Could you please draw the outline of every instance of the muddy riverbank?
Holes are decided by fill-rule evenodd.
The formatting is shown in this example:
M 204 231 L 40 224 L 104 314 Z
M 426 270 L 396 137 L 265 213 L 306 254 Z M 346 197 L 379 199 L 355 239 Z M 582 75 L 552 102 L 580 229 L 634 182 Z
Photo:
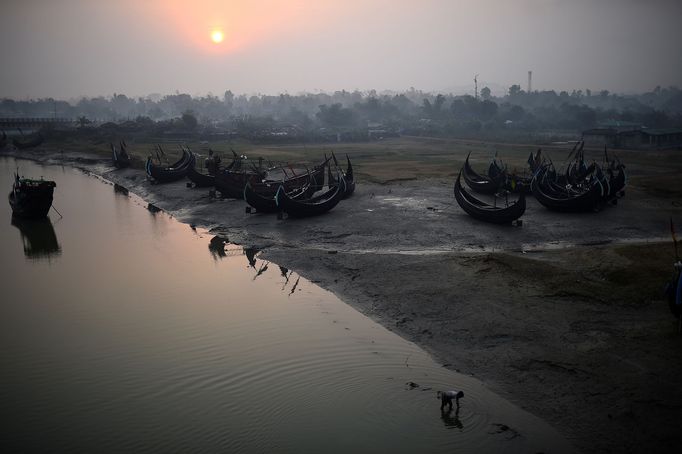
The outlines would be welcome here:
M 499 394 L 548 421 L 585 452 L 626 451 L 671 451 L 680 441 L 677 427 L 682 407 L 682 339 L 659 293 L 672 263 L 672 247 L 665 240 L 669 216 L 682 217 L 682 208 L 676 194 L 665 196 L 634 186 L 617 206 L 596 214 L 567 216 L 548 212 L 531 200 L 521 228 L 481 225 L 459 210 L 452 195 L 452 181 L 446 178 L 432 178 L 388 184 L 359 184 L 356 194 L 323 217 L 303 220 L 278 220 L 272 215 L 246 214 L 244 201 L 212 199 L 207 190 L 186 188 L 185 182 L 150 186 L 139 169 L 112 171 L 108 161 L 97 156 L 43 152 L 22 153 L 21 157 L 77 166 L 120 184 L 187 223 L 205 227 L 233 242 L 263 250 L 264 255 L 339 295 L 345 302 L 426 349 L 446 366 L 477 377 Z M 647 178 L 646 168 L 634 170 Z

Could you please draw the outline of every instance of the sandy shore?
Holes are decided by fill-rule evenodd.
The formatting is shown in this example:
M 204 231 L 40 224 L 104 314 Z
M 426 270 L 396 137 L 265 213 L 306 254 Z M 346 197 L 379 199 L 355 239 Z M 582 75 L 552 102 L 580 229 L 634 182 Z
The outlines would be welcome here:
M 263 256 L 289 268 L 325 288 L 381 324 L 423 347 L 448 367 L 477 377 L 499 394 L 551 423 L 583 452 L 672 452 L 682 441 L 679 428 L 682 402 L 682 337 L 676 333 L 676 324 L 660 294 L 671 269 L 673 248 L 668 241 L 668 217 L 682 218 L 682 204 L 677 195 L 655 194 L 640 187 L 631 187 L 619 205 L 596 214 L 564 215 L 548 212 L 531 199 L 522 227 L 504 227 L 481 224 L 460 211 L 452 195 L 452 180 L 436 178 L 386 184 L 359 184 L 356 194 L 323 217 L 303 220 L 277 220 L 274 215 L 246 214 L 244 201 L 211 199 L 207 190 L 187 188 L 184 181 L 165 185 L 150 185 L 140 170 L 112 171 L 107 160 L 83 154 L 35 153 L 21 156 L 49 162 L 78 166 L 122 185 L 185 222 L 205 227 L 233 242 L 263 250 Z

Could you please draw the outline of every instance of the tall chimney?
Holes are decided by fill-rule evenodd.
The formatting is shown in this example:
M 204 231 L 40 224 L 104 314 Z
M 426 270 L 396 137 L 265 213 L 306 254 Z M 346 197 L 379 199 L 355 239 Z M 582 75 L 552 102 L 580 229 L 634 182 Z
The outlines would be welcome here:
M 528 79 L 527 92 L 530 93 L 531 93 L 532 89 L 532 71 L 528 71 Z

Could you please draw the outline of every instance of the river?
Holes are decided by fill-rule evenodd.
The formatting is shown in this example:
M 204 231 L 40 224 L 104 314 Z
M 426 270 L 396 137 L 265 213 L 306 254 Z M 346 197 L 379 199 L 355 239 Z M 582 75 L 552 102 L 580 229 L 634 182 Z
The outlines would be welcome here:
M 151 212 L 144 201 L 95 176 L 69 167 L 45 166 L 28 161 L 0 157 L 0 187 L 9 192 L 15 168 L 26 177 L 56 180 L 54 208 L 48 221 L 36 223 L 14 221 L 7 201 L 0 210 L 0 272 L 2 288 L 0 394 L 6 421 L 3 428 L 3 452 L 311 452 L 567 452 L 571 449 L 552 427 L 487 390 L 478 380 L 447 370 L 412 343 L 406 341 L 352 309 L 330 293 L 290 271 L 237 246 L 217 241 L 207 232 L 181 223 L 165 212 Z M 460 408 L 443 414 L 435 394 L 438 389 L 464 390 Z

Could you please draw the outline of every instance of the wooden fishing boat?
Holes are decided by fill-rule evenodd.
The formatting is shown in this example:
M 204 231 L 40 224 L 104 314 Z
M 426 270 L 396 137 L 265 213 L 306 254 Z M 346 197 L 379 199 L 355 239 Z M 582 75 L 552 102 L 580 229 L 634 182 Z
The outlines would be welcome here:
M 535 155 L 530 151 L 529 157 L 527 161 L 531 174 L 535 174 L 540 168 L 543 164 L 545 160 L 544 156 L 542 156 L 542 149 L 538 149 Z
M 355 188 L 355 184 L 352 164 L 347 154 L 347 168 L 345 172 L 341 171 L 341 174 L 344 180 L 345 184 L 345 191 L 343 197 L 344 199 L 350 197 L 354 192 Z M 328 166 L 328 182 L 329 186 L 336 184 L 336 179 L 332 171 L 331 166 Z M 332 157 L 334 161 L 336 167 L 338 172 L 339 167 L 338 162 L 333 152 L 332 153 Z
M 497 193 L 500 189 L 506 178 L 506 172 L 502 172 L 497 178 L 493 179 L 487 176 L 481 175 L 474 171 L 469 162 L 470 152 L 465 161 L 462 174 L 467 185 L 476 192 L 491 195 Z
M 558 194 L 554 192 L 541 182 L 545 170 L 541 170 L 534 178 L 532 184 L 532 192 L 536 199 L 544 206 L 552 211 L 569 212 L 587 212 L 598 211 L 601 205 L 604 189 L 601 183 L 596 179 L 582 188 L 581 192 L 575 193 Z
M 211 187 L 215 185 L 215 175 L 206 174 L 199 171 L 196 168 L 197 157 L 195 153 L 192 153 L 193 157 L 192 164 L 188 167 L 187 172 L 187 176 L 190 181 L 194 184 L 194 187 Z
M 113 144 L 110 144 L 112 151 L 112 158 L 114 166 L 119 169 L 129 167 L 131 164 L 131 159 L 126 150 L 122 141 L 118 150 L 116 148 Z
M 507 172 L 507 166 L 500 161 L 499 163 L 496 156 L 491 162 L 488 168 L 488 177 L 493 180 L 499 179 L 502 175 Z
M 313 170 L 295 175 L 288 174 L 282 165 L 264 169 L 261 162 L 257 165 L 252 163 L 247 170 L 240 159 L 234 169 L 224 169 L 217 173 L 215 180 L 215 187 L 224 197 L 242 199 L 247 182 L 251 182 L 252 188 L 262 196 L 274 196 L 280 185 L 284 185 L 285 192 L 291 192 L 305 186 L 307 187 L 306 197 L 310 196 L 324 184 L 324 167 L 329 160 L 325 160 L 322 164 L 314 166 Z M 281 178 L 273 178 L 273 174 L 279 174 Z
M 325 158 L 323 162 L 313 167 L 313 169 L 310 173 L 310 192 L 311 194 L 320 190 L 323 189 L 324 185 L 325 169 L 329 162 L 329 158 Z
M 327 212 L 337 205 L 341 200 L 345 191 L 344 187 L 345 183 L 341 175 L 337 176 L 338 183 L 324 193 L 312 198 L 304 200 L 297 200 L 288 196 L 282 185 L 278 190 L 275 197 L 278 208 L 292 217 L 307 217 L 320 215 Z
M 467 192 L 461 184 L 462 171 L 460 171 L 454 187 L 454 194 L 457 201 L 461 208 L 471 216 L 475 218 L 486 222 L 498 224 L 509 224 L 518 219 L 525 213 L 526 205 L 525 193 L 520 193 L 519 198 L 507 206 L 503 207 L 495 206 L 478 199 L 471 194 Z
M 544 194 L 560 199 L 577 196 L 581 194 L 585 191 L 585 187 L 590 186 L 583 183 L 574 185 L 567 182 L 564 174 L 557 174 L 552 165 L 550 164 L 536 173 L 537 184 L 541 186 Z
M 168 167 L 164 167 L 153 164 L 151 155 L 147 160 L 145 168 L 148 176 L 153 182 L 160 183 L 172 182 L 184 178 L 187 174 L 189 167 L 193 166 L 194 157 L 192 153 L 187 150 L 183 149 L 183 154 L 180 159 Z
M 272 213 L 282 211 L 278 206 L 275 198 L 276 190 L 272 192 L 270 185 L 267 185 L 266 190 L 263 190 L 264 183 L 252 185 L 250 181 L 245 185 L 243 198 L 251 207 L 255 208 L 257 212 L 266 213 Z M 291 190 L 287 191 L 287 196 L 291 199 L 295 200 L 305 198 L 309 192 L 309 185 L 295 188 Z M 281 182 L 279 187 L 285 187 Z
M 520 175 L 514 170 L 510 172 L 506 164 L 503 163 L 495 157 L 491 162 L 488 168 L 488 178 L 493 181 L 496 181 L 500 183 L 498 190 L 502 190 L 517 194 L 523 192 L 527 194 L 530 193 L 530 189 L 531 177 L 524 175 Z M 534 160 L 533 153 L 531 151 L 529 158 L 529 166 Z
M 306 172 L 295 174 L 290 166 L 282 165 L 269 169 L 262 183 L 274 184 L 275 191 L 272 194 L 273 196 L 282 180 L 284 180 L 285 190 L 289 192 L 299 187 L 308 186 L 308 196 L 310 196 L 324 187 L 324 182 L 325 170 L 331 158 L 326 158 L 319 164 L 314 166 L 312 170 L 307 170 Z M 273 174 L 277 174 L 278 169 L 282 178 L 273 178 Z M 288 174 L 286 170 L 287 166 L 290 171 Z
M 8 198 L 13 211 L 13 215 L 18 217 L 32 219 L 38 219 L 46 217 L 52 205 L 54 188 L 56 187 L 56 182 L 47 180 L 37 180 L 22 178 L 15 172 L 15 179 L 12 190 L 9 194 Z
M 23 139 L 14 138 L 12 142 L 14 146 L 18 149 L 26 149 L 36 147 L 40 145 L 44 141 L 44 137 L 39 132 L 34 137 L 30 137 L 22 140 Z
M 260 182 L 256 183 L 255 180 L 250 180 L 254 190 L 260 194 L 274 197 L 280 185 L 284 186 L 285 191 L 289 193 L 298 189 L 305 188 L 307 198 L 311 197 L 314 193 L 319 190 L 319 182 L 321 179 L 323 184 L 324 172 L 320 178 L 319 171 L 316 167 L 312 171 L 308 171 L 294 175 L 285 175 L 283 167 L 280 167 L 279 172 L 277 168 L 268 170 L 265 178 Z M 273 177 L 278 174 L 283 178 L 278 179 Z
M 234 158 L 232 162 L 227 168 L 219 170 L 215 175 L 214 186 L 220 193 L 222 197 L 226 198 L 243 199 L 246 183 L 251 180 L 257 181 L 261 181 L 265 179 L 267 175 L 267 170 L 262 168 L 262 160 L 259 160 L 258 166 L 251 161 L 247 161 L 245 157 L 237 155 L 237 153 L 232 150 Z
M 596 168 L 596 163 L 591 163 L 588 167 L 584 161 L 580 161 L 568 166 L 566 174 L 566 180 L 571 184 L 576 185 L 581 183 L 588 178 L 595 172 Z
M 216 174 L 214 182 L 215 188 L 221 193 L 222 197 L 229 198 L 242 199 L 244 196 L 244 189 L 248 181 L 252 178 L 258 178 L 262 179 L 265 176 L 264 173 L 248 172 L 244 170 L 236 171 L 238 170 L 223 169 Z

